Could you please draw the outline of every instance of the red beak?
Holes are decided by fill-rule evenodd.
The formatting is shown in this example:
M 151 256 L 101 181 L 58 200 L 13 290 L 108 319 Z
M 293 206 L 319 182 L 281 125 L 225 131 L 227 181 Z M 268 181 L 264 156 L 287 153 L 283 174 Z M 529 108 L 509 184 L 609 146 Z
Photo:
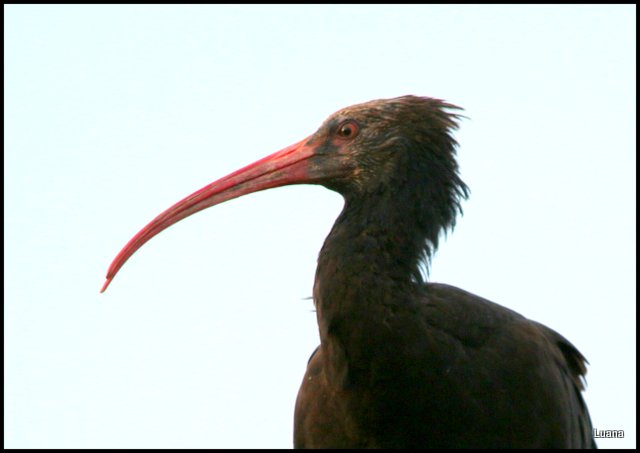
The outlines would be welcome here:
M 228 200 L 258 191 L 285 185 L 304 183 L 320 183 L 332 172 L 328 167 L 323 171 L 321 167 L 311 164 L 310 158 L 315 157 L 315 146 L 309 145 L 309 137 L 300 142 L 283 149 L 214 182 L 204 187 L 180 201 L 159 215 L 132 238 L 124 247 L 116 257 L 109 268 L 104 285 L 100 292 L 104 292 L 124 263 L 143 245 L 153 237 L 165 229 L 179 221 L 195 213 Z

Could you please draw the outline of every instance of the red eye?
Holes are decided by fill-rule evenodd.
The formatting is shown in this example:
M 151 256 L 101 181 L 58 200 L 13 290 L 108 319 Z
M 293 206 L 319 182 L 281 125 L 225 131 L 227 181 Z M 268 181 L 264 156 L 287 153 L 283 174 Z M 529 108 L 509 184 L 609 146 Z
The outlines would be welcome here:
M 357 124 L 353 121 L 346 121 L 340 125 L 337 130 L 337 135 L 342 138 L 346 139 L 350 139 L 354 138 L 357 134 L 359 129 Z

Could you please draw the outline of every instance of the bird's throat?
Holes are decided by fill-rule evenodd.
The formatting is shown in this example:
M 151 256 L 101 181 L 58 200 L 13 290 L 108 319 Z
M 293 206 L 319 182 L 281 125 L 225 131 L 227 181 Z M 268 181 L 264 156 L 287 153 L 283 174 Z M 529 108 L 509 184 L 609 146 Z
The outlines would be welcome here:
M 424 265 L 422 260 L 427 239 L 412 222 L 411 212 L 396 205 L 363 206 L 363 202 L 351 204 L 347 201 L 320 253 L 314 288 L 314 300 L 316 307 L 321 340 L 326 354 L 335 356 L 330 362 L 335 364 L 349 362 L 349 377 L 353 378 L 359 364 L 369 364 L 372 358 L 367 354 L 380 356 L 394 351 L 385 351 L 390 336 L 396 335 L 393 329 L 393 320 L 399 314 L 411 310 L 422 282 L 420 266 Z

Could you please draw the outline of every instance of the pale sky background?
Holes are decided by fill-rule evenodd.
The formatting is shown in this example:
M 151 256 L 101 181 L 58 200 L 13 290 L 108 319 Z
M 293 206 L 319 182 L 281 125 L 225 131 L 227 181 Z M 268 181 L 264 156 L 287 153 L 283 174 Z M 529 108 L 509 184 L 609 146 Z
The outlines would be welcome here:
M 586 398 L 597 429 L 624 429 L 624 440 L 599 440 L 600 447 L 636 447 L 635 273 L 636 181 L 636 5 L 592 6 L 95 6 L 4 5 L 5 175 L 5 448 L 175 448 L 292 447 L 294 401 L 309 357 L 319 340 L 310 297 L 318 250 L 342 206 L 342 197 L 319 186 L 295 186 L 258 193 L 212 208 L 177 224 L 144 246 L 124 267 L 105 294 L 99 294 L 108 265 L 125 243 L 160 211 L 208 183 L 310 134 L 333 112 L 350 104 L 407 94 L 440 97 L 467 109 L 457 136 L 462 177 L 472 190 L 455 232 L 447 236 L 433 262 L 431 280 L 455 285 L 515 310 L 562 333 L 590 360 Z

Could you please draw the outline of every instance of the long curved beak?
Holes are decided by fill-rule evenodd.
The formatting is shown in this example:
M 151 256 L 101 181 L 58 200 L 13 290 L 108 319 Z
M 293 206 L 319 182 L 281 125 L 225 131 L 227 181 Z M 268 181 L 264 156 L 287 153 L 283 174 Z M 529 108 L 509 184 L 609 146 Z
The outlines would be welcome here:
M 312 163 L 310 159 L 316 155 L 315 148 L 307 138 L 228 175 L 204 187 L 180 201 L 159 215 L 135 235 L 124 247 L 116 257 L 109 268 L 104 285 L 100 292 L 105 291 L 121 267 L 136 251 L 157 234 L 179 221 L 197 212 L 226 201 L 251 193 L 267 189 L 291 184 L 312 183 L 320 183 L 332 170 Z

